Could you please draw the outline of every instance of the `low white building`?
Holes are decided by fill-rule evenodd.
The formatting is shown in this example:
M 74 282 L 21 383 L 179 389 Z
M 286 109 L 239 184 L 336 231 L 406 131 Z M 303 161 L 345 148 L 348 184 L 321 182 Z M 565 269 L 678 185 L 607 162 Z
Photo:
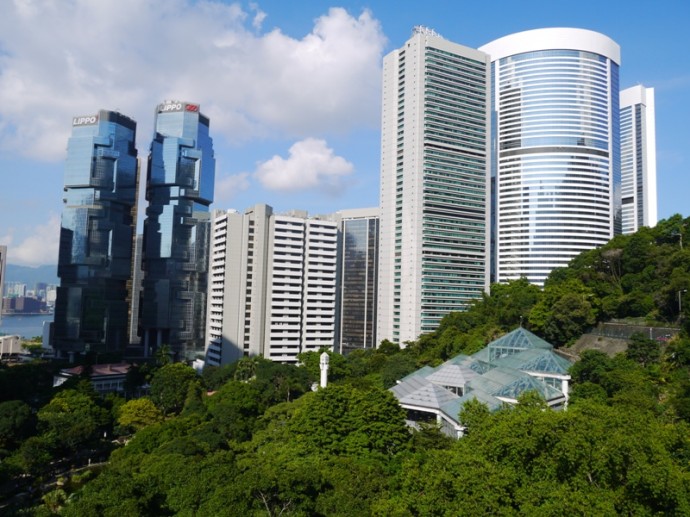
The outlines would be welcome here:
M 6 336 L 0 336 L 0 358 L 6 358 L 11 356 L 18 355 L 24 352 L 22 348 L 22 341 L 19 335 L 8 335 Z
M 95 391 L 102 395 L 109 393 L 119 393 L 124 392 L 124 387 L 127 374 L 132 365 L 125 363 L 116 363 L 114 364 L 100 364 L 92 365 L 89 377 Z M 84 366 L 75 366 L 77 367 L 63 369 L 56 375 L 54 376 L 53 387 L 58 387 L 71 378 L 79 376 L 84 373 Z

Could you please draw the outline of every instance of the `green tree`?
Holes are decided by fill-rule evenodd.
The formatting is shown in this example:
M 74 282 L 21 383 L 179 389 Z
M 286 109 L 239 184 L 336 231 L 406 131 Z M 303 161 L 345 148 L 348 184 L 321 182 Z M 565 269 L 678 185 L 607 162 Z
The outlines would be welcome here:
M 168 364 L 158 369 L 153 375 L 150 387 L 150 396 L 152 400 L 164 414 L 178 413 L 183 407 L 189 388 L 189 384 L 193 382 L 197 379 L 197 375 L 194 369 L 181 363 Z
M 626 353 L 627 358 L 637 362 L 644 367 L 658 362 L 661 356 L 661 352 L 659 344 L 653 340 L 645 337 L 643 334 L 638 332 L 639 333 L 633 333 L 630 337 Z
M 47 405 L 40 409 L 38 413 L 39 428 L 43 430 L 51 439 L 62 446 L 74 451 L 91 441 L 97 440 L 103 430 L 109 423 L 109 416 L 107 411 L 97 405 L 91 397 L 74 390 L 64 390 L 56 394 Z
M 24 473 L 36 477 L 41 477 L 47 473 L 51 467 L 51 462 L 54 457 L 54 451 L 56 444 L 51 436 L 34 436 L 25 440 L 9 461 L 15 465 Z
M 540 300 L 530 312 L 529 323 L 532 329 L 554 345 L 566 345 L 583 334 L 587 330 L 596 323 L 596 310 L 593 304 L 595 294 L 579 280 L 569 280 L 563 283 L 555 283 L 547 281 L 543 295 Z
M 410 434 L 405 425 L 405 412 L 391 393 L 381 389 L 362 390 L 346 385 L 329 385 L 328 387 L 306 395 L 302 399 L 302 403 L 287 426 L 303 444 L 311 447 L 314 452 L 321 452 L 325 454 L 362 454 L 375 453 L 391 455 L 405 448 L 410 439 Z
M 229 381 L 213 395 L 208 398 L 207 405 L 215 427 L 222 436 L 238 441 L 245 441 L 250 439 L 256 426 L 256 422 L 266 408 L 262 403 L 262 393 L 258 385 L 252 382 Z
M 145 398 L 131 400 L 122 405 L 119 409 L 118 424 L 123 428 L 131 432 L 135 432 L 154 423 L 162 422 L 164 419 L 164 415 L 150 399 Z
M 488 419 L 490 415 L 490 411 L 487 405 L 475 399 L 471 399 L 463 404 L 459 416 L 459 420 L 466 429 L 466 433 L 480 432 L 482 426 Z
M 32 434 L 35 430 L 36 421 L 30 406 L 20 400 L 0 402 L 0 449 L 12 449 L 19 445 L 23 440 Z
M 384 388 L 389 388 L 395 385 L 396 382 L 417 369 L 416 360 L 410 354 L 400 353 L 389 357 L 388 357 L 382 368 L 381 373 Z

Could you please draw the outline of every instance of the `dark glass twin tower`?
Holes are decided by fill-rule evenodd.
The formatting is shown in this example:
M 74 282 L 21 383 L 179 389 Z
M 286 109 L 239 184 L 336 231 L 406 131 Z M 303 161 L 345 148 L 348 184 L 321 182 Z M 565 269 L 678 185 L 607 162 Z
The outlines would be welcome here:
M 73 118 L 73 136 L 69 139 L 65 176 L 65 191 L 58 265 L 60 281 L 56 303 L 53 346 L 60 354 L 123 351 L 129 342 L 129 313 L 131 309 L 133 252 L 136 222 L 138 173 L 135 121 L 119 113 L 102 110 L 96 115 Z M 177 359 L 192 359 L 204 349 L 204 329 L 208 252 L 209 206 L 213 199 L 215 162 L 208 118 L 201 114 L 197 104 L 167 101 L 157 106 L 154 137 L 149 154 L 142 259 L 144 278 L 140 305 L 139 330 L 146 353 L 167 344 Z

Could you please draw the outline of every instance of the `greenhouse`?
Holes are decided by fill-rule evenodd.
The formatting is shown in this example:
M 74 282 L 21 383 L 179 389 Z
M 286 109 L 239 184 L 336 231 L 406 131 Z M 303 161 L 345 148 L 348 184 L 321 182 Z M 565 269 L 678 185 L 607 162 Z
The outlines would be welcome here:
M 444 433 L 456 437 L 462 436 L 464 429 L 459 420 L 459 413 L 466 401 L 475 400 L 485 403 L 492 412 L 507 405 L 514 405 L 521 394 L 533 390 L 543 398 L 549 407 L 560 409 L 567 406 L 570 377 L 568 371 L 572 363 L 555 353 L 552 345 L 525 329 L 521 327 L 490 343 L 484 348 L 471 356 L 461 354 L 436 367 L 425 366 L 400 380 L 391 390 L 407 413 L 408 426 L 418 427 L 420 423 L 437 422 Z

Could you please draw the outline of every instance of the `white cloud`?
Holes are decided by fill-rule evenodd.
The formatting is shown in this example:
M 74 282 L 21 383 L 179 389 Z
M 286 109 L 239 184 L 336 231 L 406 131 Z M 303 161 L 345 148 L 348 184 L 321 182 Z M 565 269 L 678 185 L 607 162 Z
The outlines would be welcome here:
M 343 186 L 343 178 L 353 172 L 353 165 L 342 157 L 336 156 L 324 140 L 311 138 L 307 138 L 292 145 L 289 150 L 289 157 L 286 159 L 276 155 L 268 161 L 259 164 L 254 174 L 264 187 L 272 190 L 285 191 L 295 191 L 307 189 L 319 189 L 329 192 L 334 193 Z
M 22 236 L 16 237 L 17 229 L 10 229 L 9 233 L 1 238 L 0 244 L 7 244 L 8 262 L 16 265 L 35 266 L 57 263 L 60 229 L 60 218 L 56 215 L 51 213 L 50 220 L 46 223 L 22 232 Z
M 214 200 L 217 204 L 221 202 L 227 202 L 235 198 L 240 193 L 250 188 L 251 184 L 249 180 L 249 173 L 244 172 L 232 175 L 220 177 L 216 179 L 214 194 Z
M 376 127 L 379 118 L 380 66 L 385 40 L 378 21 L 367 10 L 355 17 L 340 8 L 333 8 L 315 20 L 312 32 L 297 39 L 277 29 L 260 32 L 266 14 L 253 4 L 246 12 L 239 4 L 228 5 L 214 0 L 98 0 L 66 0 L 58 2 L 18 0 L 3 6 L 0 28 L 0 148 L 47 160 L 63 159 L 72 116 L 92 113 L 102 108 L 117 109 L 139 121 L 139 149 L 146 150 L 151 137 L 154 106 L 164 99 L 182 99 L 200 103 L 204 112 L 211 117 L 212 136 L 239 142 L 269 135 L 294 138 L 355 130 L 361 126 Z
M 251 10 L 255 13 L 252 22 L 252 26 L 257 30 L 261 29 L 263 22 L 267 16 L 267 14 L 259 8 L 258 4 L 254 3 L 250 3 L 249 6 Z

